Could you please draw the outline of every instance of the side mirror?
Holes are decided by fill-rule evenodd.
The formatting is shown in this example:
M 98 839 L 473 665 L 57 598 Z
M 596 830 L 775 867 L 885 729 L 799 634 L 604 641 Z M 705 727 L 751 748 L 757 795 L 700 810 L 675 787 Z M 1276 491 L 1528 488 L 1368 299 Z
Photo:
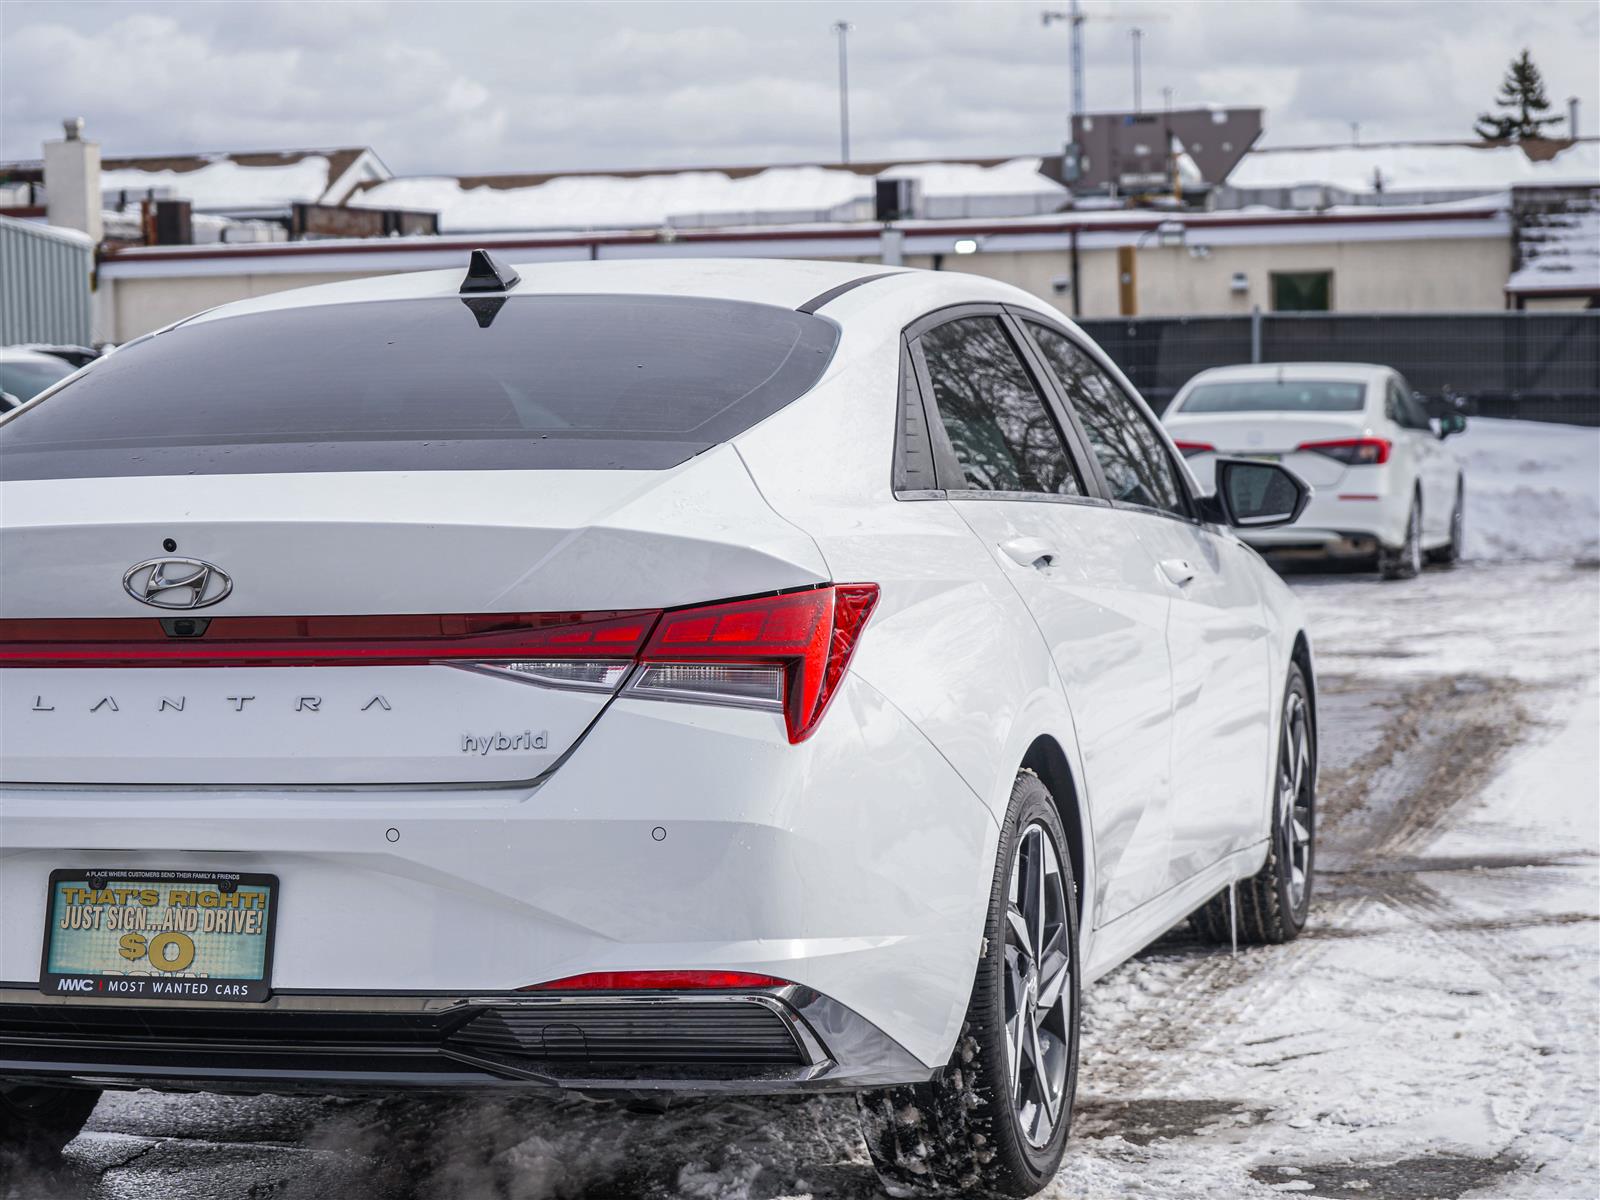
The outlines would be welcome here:
M 1291 524 L 1300 517 L 1312 496 L 1312 489 L 1293 472 L 1277 463 L 1251 459 L 1223 458 L 1216 462 L 1217 492 L 1202 502 L 1203 515 L 1212 520 L 1238 528 L 1266 528 Z
M 1439 419 L 1438 437 L 1442 441 L 1450 436 L 1463 432 L 1467 427 L 1467 418 L 1459 412 L 1444 413 Z

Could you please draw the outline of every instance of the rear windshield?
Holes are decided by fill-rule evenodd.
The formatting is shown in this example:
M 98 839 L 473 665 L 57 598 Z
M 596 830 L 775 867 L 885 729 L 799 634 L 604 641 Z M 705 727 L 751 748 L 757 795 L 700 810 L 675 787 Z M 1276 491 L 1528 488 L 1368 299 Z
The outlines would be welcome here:
M 823 319 L 770 305 L 673 297 L 603 295 L 404 300 L 301 308 L 197 322 L 128 346 L 0 427 L 0 478 L 431 469 L 661 469 L 675 465 L 748 428 L 812 388 L 837 345 L 837 328 Z
M 1180 409 L 1184 413 L 1285 412 L 1359 412 L 1365 405 L 1366 384 L 1358 382 L 1304 380 L 1212 382 L 1197 386 L 1184 401 Z

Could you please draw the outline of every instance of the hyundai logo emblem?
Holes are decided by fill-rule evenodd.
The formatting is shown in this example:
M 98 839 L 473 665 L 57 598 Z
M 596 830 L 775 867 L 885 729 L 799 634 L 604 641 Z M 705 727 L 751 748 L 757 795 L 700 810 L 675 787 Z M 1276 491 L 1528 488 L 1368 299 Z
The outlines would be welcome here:
M 144 604 L 167 609 L 194 609 L 218 603 L 230 594 L 233 584 L 230 576 L 220 568 L 208 562 L 190 558 L 167 557 L 146 560 L 131 567 L 123 577 L 123 586 L 130 596 Z

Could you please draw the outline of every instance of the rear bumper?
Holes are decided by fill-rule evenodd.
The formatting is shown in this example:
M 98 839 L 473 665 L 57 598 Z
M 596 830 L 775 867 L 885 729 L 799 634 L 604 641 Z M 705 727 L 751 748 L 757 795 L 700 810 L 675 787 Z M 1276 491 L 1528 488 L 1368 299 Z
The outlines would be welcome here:
M 536 786 L 445 791 L 396 789 L 0 788 L 0 964 L 0 987 L 30 989 L 39 975 L 49 873 L 56 868 L 231 870 L 272 874 L 280 879 L 269 1005 L 300 995 L 512 997 L 529 985 L 591 971 L 734 970 L 773 976 L 832 999 L 891 1040 L 927 1072 L 948 1060 L 971 992 L 999 835 L 990 811 L 905 717 L 864 682 L 850 676 L 815 737 L 792 747 L 776 714 L 625 699 L 616 701 L 559 770 Z M 851 1086 L 840 1063 L 853 1060 L 807 1016 L 835 1066 L 818 1074 L 814 1060 L 782 1084 Z M 530 1081 L 489 1071 L 486 1080 Z
M 264 1005 L 135 1006 L 44 997 L 32 989 L 0 988 L 0 1078 L 62 1085 L 242 1093 L 508 1089 L 627 1093 L 771 1094 L 848 1090 L 924 1081 L 934 1073 L 868 1021 L 810 988 L 791 986 L 757 992 L 438 996 L 278 995 Z
M 1316 488 L 1312 499 L 1298 521 L 1293 526 L 1249 532 L 1247 542 L 1261 550 L 1319 547 L 1323 553 L 1348 556 L 1373 554 L 1380 544 L 1394 549 L 1403 544 L 1410 512 L 1411 490 L 1398 487 L 1390 466 L 1350 468 L 1337 484 Z

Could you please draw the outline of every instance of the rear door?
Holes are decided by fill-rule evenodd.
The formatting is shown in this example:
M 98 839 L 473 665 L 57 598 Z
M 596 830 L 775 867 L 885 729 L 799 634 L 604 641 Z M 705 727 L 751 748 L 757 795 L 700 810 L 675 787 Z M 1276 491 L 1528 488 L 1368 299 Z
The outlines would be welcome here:
M 1264 615 L 1250 571 L 1251 552 L 1231 536 L 1196 521 L 1183 475 L 1149 411 L 1065 330 L 1027 319 L 1023 324 L 1050 370 L 1097 461 L 1114 508 L 1125 515 L 1157 565 L 1161 583 L 1172 600 L 1167 636 L 1173 674 L 1172 771 L 1173 844 L 1166 883 L 1175 886 L 1259 836 L 1263 828 L 1270 726 L 1269 644 Z
M 940 486 L 1029 606 L 1055 661 L 1076 721 L 1098 867 L 1095 913 L 1105 922 L 1159 894 L 1168 871 L 1171 829 L 1168 768 L 1171 691 L 1165 632 L 1170 601 L 1155 578 L 1155 565 L 1131 527 L 1130 516 L 1091 494 L 1086 454 L 1052 399 L 1025 363 L 1016 322 L 997 308 L 973 307 L 936 314 L 911 330 L 913 362 L 928 413 Z

